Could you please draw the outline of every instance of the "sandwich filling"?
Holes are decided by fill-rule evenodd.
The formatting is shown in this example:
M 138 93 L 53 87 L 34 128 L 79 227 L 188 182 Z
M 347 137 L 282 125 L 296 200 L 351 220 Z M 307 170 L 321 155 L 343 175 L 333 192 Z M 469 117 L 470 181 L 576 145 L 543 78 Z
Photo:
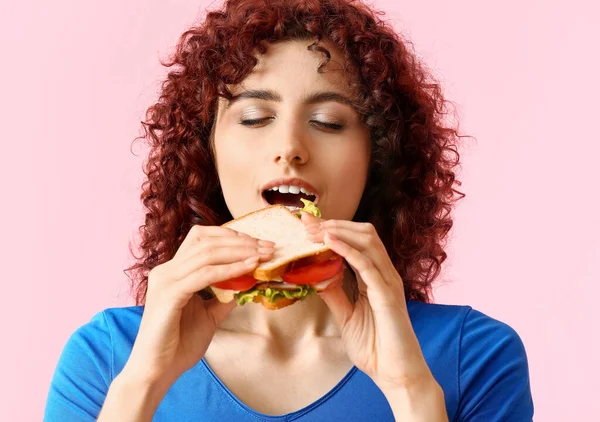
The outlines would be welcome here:
M 255 287 L 247 291 L 241 292 L 234 296 L 237 304 L 242 305 L 252 302 L 256 296 L 261 295 L 266 297 L 270 303 L 273 303 L 280 298 L 295 299 L 301 299 L 309 295 L 316 293 L 315 289 L 309 285 L 288 285 L 294 288 L 283 287 L 282 285 L 287 283 L 278 283 L 270 282 L 256 285 Z
M 208 288 L 219 300 L 228 302 L 234 299 L 239 306 L 255 301 L 258 296 L 264 296 L 270 304 L 284 298 L 290 300 L 300 300 L 319 291 L 323 290 L 331 283 L 331 279 L 342 270 L 343 264 L 342 258 L 336 254 L 324 253 L 298 259 L 290 265 L 287 271 L 279 277 L 274 277 L 269 280 L 258 280 L 249 274 L 214 284 Z M 296 215 L 300 218 L 302 210 L 321 218 L 321 212 L 313 202 L 302 196 L 299 200 L 303 206 Z

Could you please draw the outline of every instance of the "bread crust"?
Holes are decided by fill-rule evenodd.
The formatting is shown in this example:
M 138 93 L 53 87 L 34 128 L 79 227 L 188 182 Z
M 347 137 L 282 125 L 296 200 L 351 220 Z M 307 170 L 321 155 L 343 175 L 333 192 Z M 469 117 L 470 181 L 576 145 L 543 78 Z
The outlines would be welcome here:
M 253 302 L 259 303 L 267 309 L 270 310 L 278 310 L 296 303 L 299 299 L 290 299 L 283 297 L 277 298 L 274 302 L 270 302 L 266 296 L 262 295 L 258 295 L 253 298 Z

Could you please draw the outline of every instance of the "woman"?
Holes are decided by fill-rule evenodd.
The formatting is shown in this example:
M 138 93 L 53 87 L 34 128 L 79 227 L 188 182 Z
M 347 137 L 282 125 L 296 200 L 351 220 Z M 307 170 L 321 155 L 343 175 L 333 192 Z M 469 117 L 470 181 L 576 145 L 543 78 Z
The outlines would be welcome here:
M 302 1 L 232 0 L 182 36 L 158 103 L 150 108 L 144 125 L 151 148 L 142 198 L 147 211 L 138 263 L 132 267 L 139 307 L 105 310 L 72 335 L 61 357 L 49 392 L 45 420 L 156 421 L 288 421 L 522 421 L 531 420 L 533 411 L 526 356 L 520 338 L 511 328 L 468 307 L 431 305 L 431 285 L 446 257 L 442 246 L 452 223 L 449 213 L 460 192 L 454 190 L 457 131 L 442 124 L 445 103 L 440 90 L 398 36 L 361 3 L 338 0 Z M 314 186 L 323 221 L 306 215 L 301 218 L 311 239 L 324 242 L 344 258 L 348 266 L 342 280 L 324 292 L 275 312 L 254 304 L 237 307 L 194 294 L 216 282 L 245 274 L 272 256 L 274 245 L 219 226 L 227 221 L 265 206 L 263 187 L 276 178 L 288 185 L 299 179 Z

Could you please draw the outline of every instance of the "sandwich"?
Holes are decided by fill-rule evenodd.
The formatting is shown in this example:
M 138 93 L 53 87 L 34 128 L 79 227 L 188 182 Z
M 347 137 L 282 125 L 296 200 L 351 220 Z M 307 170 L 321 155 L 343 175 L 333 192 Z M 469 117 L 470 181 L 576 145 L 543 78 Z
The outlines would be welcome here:
M 226 303 L 235 300 L 239 306 L 252 302 L 259 303 L 269 310 L 281 309 L 329 287 L 333 278 L 343 271 L 343 258 L 332 251 L 323 243 L 315 243 L 307 238 L 304 225 L 300 219 L 301 211 L 308 212 L 320 218 L 320 212 L 313 202 L 303 199 L 305 206 L 300 212 L 295 212 L 280 204 L 273 205 L 237 218 L 223 225 L 237 231 L 259 239 L 275 242 L 274 258 L 265 262 L 261 262 L 253 272 L 236 278 L 216 283 L 207 288 L 219 301 Z

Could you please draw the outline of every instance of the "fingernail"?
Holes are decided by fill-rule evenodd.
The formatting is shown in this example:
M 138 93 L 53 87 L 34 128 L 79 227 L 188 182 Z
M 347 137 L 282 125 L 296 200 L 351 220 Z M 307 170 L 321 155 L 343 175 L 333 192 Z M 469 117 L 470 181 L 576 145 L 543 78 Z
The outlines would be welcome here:
M 334 241 L 337 240 L 337 237 L 330 233 L 331 232 L 326 232 L 325 237 L 329 238 L 329 239 Z
M 270 241 L 264 240 L 259 240 L 258 243 L 259 246 L 268 247 L 274 247 L 275 245 L 275 243 Z
M 274 253 L 274 249 L 271 247 L 259 247 L 258 249 L 258 253 L 262 255 L 272 254 Z

